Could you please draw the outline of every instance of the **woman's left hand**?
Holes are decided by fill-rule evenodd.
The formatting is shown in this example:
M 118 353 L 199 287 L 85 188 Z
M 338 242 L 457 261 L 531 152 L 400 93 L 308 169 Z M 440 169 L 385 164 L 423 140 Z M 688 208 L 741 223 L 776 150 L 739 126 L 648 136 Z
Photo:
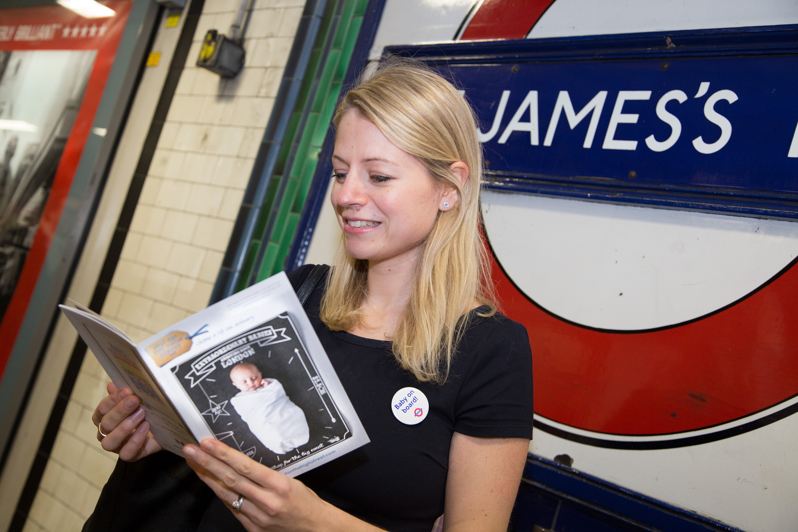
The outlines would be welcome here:
M 218 440 L 207 438 L 198 445 L 188 444 L 183 449 L 187 463 L 233 513 L 247 530 L 317 530 L 324 527 L 325 515 L 336 509 L 317 496 L 314 492 L 299 481 L 259 464 L 244 454 L 231 448 Z M 233 502 L 243 495 L 243 501 L 238 509 L 233 508 Z

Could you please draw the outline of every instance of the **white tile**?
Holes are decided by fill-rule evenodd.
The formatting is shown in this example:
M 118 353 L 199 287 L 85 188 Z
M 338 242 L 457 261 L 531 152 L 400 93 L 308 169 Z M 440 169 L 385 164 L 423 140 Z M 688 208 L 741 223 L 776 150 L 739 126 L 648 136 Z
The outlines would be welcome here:
M 170 151 L 167 155 L 167 163 L 163 177 L 170 179 L 181 179 L 182 175 L 182 168 L 187 154 L 179 151 Z
M 139 199 L 139 204 L 155 205 L 156 199 L 163 179 L 153 175 L 148 175 L 145 180 Z
M 150 211 L 143 233 L 151 235 L 159 235 L 162 231 L 164 222 L 167 212 L 167 210 L 161 207 L 152 207 L 151 213 Z
M 23 526 L 22 532 L 42 532 L 43 530 L 39 525 L 29 518 L 28 519 Z
M 91 484 L 96 487 L 103 487 L 114 467 L 116 459 L 112 453 L 105 452 L 101 449 L 87 448 L 79 464 L 78 469 L 81 476 Z
M 287 61 L 292 46 L 294 41 L 293 37 L 278 37 L 270 39 L 268 63 L 264 66 L 275 66 L 284 67 Z
M 198 220 L 198 216 L 194 214 L 177 211 L 169 211 L 166 216 L 162 236 L 176 242 L 189 242 L 194 234 Z
M 192 90 L 192 94 L 202 98 L 219 94 L 221 93 L 223 81 L 219 75 L 204 68 L 199 68 L 194 83 Z M 198 112 L 196 121 L 205 122 Z
M 58 532 L 81 532 L 84 522 L 84 520 L 71 508 L 67 508 L 63 515 L 61 520 L 58 525 Z
M 232 221 L 206 217 L 200 219 L 192 243 L 202 247 L 221 252 L 226 250 L 232 231 L 233 225 Z
M 118 289 L 111 287 L 109 290 L 102 308 L 102 313 L 100 314 L 113 316 L 117 314 L 121 300 L 122 296 L 122 292 Z M 139 239 L 142 237 L 138 237 Z
M 250 44 L 245 59 L 245 68 L 256 67 L 267 67 L 271 65 L 270 57 L 271 59 L 272 41 L 276 37 L 270 37 L 268 38 L 261 38 L 253 39 Z
M 252 176 L 255 159 L 254 157 L 241 157 L 237 158 L 233 167 L 233 171 L 227 176 L 227 186 L 230 187 L 244 190 L 248 186 Z M 259 141 L 257 145 L 259 146 Z
M 230 113 L 231 99 L 229 96 L 221 97 L 215 94 L 203 96 L 203 102 L 201 111 L 197 114 L 199 118 L 204 124 L 217 125 L 226 123 Z
M 210 154 L 192 153 L 187 155 L 183 169 L 183 179 L 195 183 L 211 183 L 213 180 L 213 173 L 218 160 L 218 156 Z
M 55 491 L 58 481 L 63 470 L 63 466 L 52 460 L 48 460 L 42 479 L 39 485 L 39 489 L 43 490 L 51 494 Z
M 196 278 L 199 273 L 205 253 L 205 250 L 199 248 L 191 245 L 179 243 L 175 243 L 167 260 L 165 269 L 172 272 L 185 276 Z
M 68 403 L 61 421 L 61 428 L 66 431 L 74 434 L 77 428 L 83 412 L 83 408 L 76 402 L 70 399 Z
M 188 313 L 185 309 L 178 308 L 170 304 L 166 304 L 157 302 L 153 306 L 148 324 L 148 328 L 154 330 L 161 330 L 168 326 L 177 322 L 187 317 Z M 175 288 L 177 288 L 177 284 L 176 282 Z
M 203 261 L 199 275 L 199 279 L 211 283 L 215 283 L 219 273 L 224 255 L 224 253 L 208 250 Z
M 176 95 L 188 95 L 192 93 L 193 86 L 197 73 L 199 69 L 187 66 L 182 71 L 176 89 Z
M 85 443 L 74 436 L 64 431 L 59 430 L 58 434 L 51 453 L 51 458 L 60 464 L 67 467 L 74 467 L 74 464 L 79 463 L 82 458 L 83 452 L 86 447 Z
M 182 278 L 178 284 L 173 303 L 177 306 L 193 312 L 199 311 L 207 306 L 209 300 L 213 285 L 199 280 L 187 278 Z
M 163 180 L 156 199 L 156 205 L 168 209 L 183 210 L 187 200 L 187 196 L 189 191 L 190 183 L 181 181 L 169 180 Z
M 149 299 L 138 295 L 126 293 L 123 297 L 120 309 L 119 318 L 125 322 L 140 328 L 144 328 L 147 324 L 148 318 L 153 302 Z M 126 327 L 124 330 L 129 333 L 130 332 Z
M 163 177 L 165 176 L 171 150 L 156 148 L 148 170 L 148 175 Z
M 282 67 L 268 67 L 266 69 L 260 85 L 258 89 L 257 95 L 261 97 L 265 97 L 276 98 L 282 78 L 284 70 Z
M 178 95 L 174 97 L 167 115 L 167 121 L 181 123 L 197 123 L 202 121 L 200 112 L 204 101 L 204 97 L 199 95 Z M 197 74 L 195 85 L 205 73 L 205 71 Z M 175 135 L 174 139 L 176 142 L 177 138 Z
M 65 506 L 77 512 L 81 505 L 88 485 L 86 481 L 78 476 L 75 472 L 65 468 L 59 478 L 54 497 L 64 503 Z
M 97 430 L 91 419 L 92 413 L 101 399 L 105 397 L 105 392 L 95 403 L 91 408 L 82 407 L 78 425 L 74 433 L 78 438 L 90 447 L 98 446 L 99 444 L 97 437 Z M 106 375 L 101 379 L 107 387 L 107 384 L 110 380 Z M 103 391 L 106 391 L 105 386 Z
M 129 231 L 126 236 L 125 239 L 120 257 L 123 259 L 134 260 L 138 253 L 138 251 L 143 235 L 141 234 Z
M 280 29 L 282 14 L 282 10 L 278 9 L 257 9 L 252 12 L 249 25 L 247 29 L 247 33 L 248 37 L 259 38 L 272 37 L 277 35 Z
M 293 38 L 297 31 L 299 23 L 303 10 L 301 6 L 297 7 L 293 7 L 284 9 L 282 14 L 280 27 L 278 34 L 280 36 Z
M 171 149 L 174 144 L 179 127 L 178 123 L 170 121 L 166 121 L 163 126 L 158 141 L 158 147 L 166 149 Z
M 274 101 L 269 98 L 247 97 L 237 97 L 229 118 L 228 124 L 235 126 L 240 126 L 252 128 L 259 128 L 261 132 L 265 130 Z
M 216 186 L 200 184 L 193 184 L 190 189 L 188 196 L 188 200 L 185 207 L 186 211 L 192 212 L 201 216 L 216 216 L 222 203 L 224 189 Z
M 180 126 L 175 143 L 175 149 L 183 151 L 192 151 L 197 152 L 202 151 L 202 147 L 208 136 L 208 126 L 197 124 L 187 124 L 183 123 Z
M 140 291 L 144 283 L 147 268 L 143 265 L 125 260 L 121 260 L 117 266 L 112 283 L 113 286 L 122 290 L 136 293 Z
M 256 156 L 263 140 L 264 130 L 266 128 L 246 128 L 238 150 L 237 155 L 242 158 L 249 158 L 254 159 Z
M 197 60 L 199 56 L 199 52 L 201 48 L 201 39 L 205 36 L 205 31 L 199 31 L 199 27 L 195 34 L 195 38 L 190 48 L 183 67 L 195 67 Z
M 207 144 L 207 149 L 213 153 L 230 156 L 237 154 L 244 137 L 245 129 L 238 127 L 223 127 L 218 126 L 210 128 L 209 137 Z
M 154 330 L 143 327 L 140 328 L 133 325 L 129 325 L 125 330 L 127 333 L 129 338 L 135 343 L 139 343 L 148 338 L 157 332 L 157 330 Z
M 64 517 L 67 510 L 64 505 L 43 491 L 39 490 L 36 495 L 29 514 L 30 519 L 40 526 L 44 530 L 48 532 L 55 532 L 60 530 L 60 524 L 64 521 Z
M 84 495 L 84 499 L 78 512 L 85 518 L 86 518 L 92 514 L 99 498 L 100 494 L 100 489 L 90 484 L 89 485 Z
M 226 96 L 231 97 L 236 97 L 257 96 L 260 88 L 263 82 L 263 78 L 266 72 L 266 68 L 249 67 L 251 68 L 244 68 L 240 74 L 232 79 L 223 81 L 221 85 L 221 93 Z
M 170 255 L 173 244 L 171 241 L 160 238 L 149 236 L 144 236 L 142 241 L 137 259 L 140 263 L 155 267 L 161 267 L 165 259 Z
M 226 12 L 234 10 L 238 4 L 238 0 L 206 0 L 203 6 L 203 13 L 215 13 Z
M 235 221 L 240 210 L 243 197 L 244 191 L 239 189 L 225 189 L 224 196 L 218 212 L 218 217 L 229 220 Z
M 148 205 L 138 204 L 134 212 L 130 227 L 131 231 L 142 234 L 145 232 L 145 229 L 149 215 L 153 208 L 154 207 Z
M 104 370 L 94 356 L 85 356 L 82 363 L 78 374 L 85 374 L 96 377 L 102 381 L 107 382 L 108 378 Z
M 70 399 L 82 407 L 93 410 L 99 402 L 106 394 L 107 379 L 85 372 L 81 372 L 76 380 L 74 388 Z M 77 436 L 73 433 L 64 431 L 59 431 L 59 438 L 61 433 L 73 437 Z
M 172 300 L 177 283 L 179 279 L 178 275 L 159 269 L 151 268 L 147 271 L 146 280 L 140 294 L 155 301 L 168 302 Z M 149 324 L 149 321 L 145 323 Z

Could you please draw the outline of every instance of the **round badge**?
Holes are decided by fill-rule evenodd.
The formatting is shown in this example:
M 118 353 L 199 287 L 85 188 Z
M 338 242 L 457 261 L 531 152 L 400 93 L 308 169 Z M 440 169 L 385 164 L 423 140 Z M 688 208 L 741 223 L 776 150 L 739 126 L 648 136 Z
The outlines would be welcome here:
M 415 425 L 424 420 L 427 416 L 429 408 L 429 403 L 427 398 L 423 392 L 416 388 L 412 387 L 404 387 L 397 391 L 394 395 L 391 402 L 391 409 L 397 420 L 406 425 Z

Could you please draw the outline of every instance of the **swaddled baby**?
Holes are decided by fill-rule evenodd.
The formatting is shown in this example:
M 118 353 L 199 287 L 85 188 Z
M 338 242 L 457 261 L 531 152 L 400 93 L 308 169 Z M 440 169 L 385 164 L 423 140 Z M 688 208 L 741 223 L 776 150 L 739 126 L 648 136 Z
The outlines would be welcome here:
M 275 379 L 265 378 L 254 364 L 244 362 L 236 365 L 230 370 L 230 377 L 234 386 L 241 391 L 230 400 L 236 411 L 247 424 L 250 430 L 268 449 L 277 454 L 283 454 L 309 442 L 309 429 L 306 418 L 302 410 L 288 398 L 281 383 Z

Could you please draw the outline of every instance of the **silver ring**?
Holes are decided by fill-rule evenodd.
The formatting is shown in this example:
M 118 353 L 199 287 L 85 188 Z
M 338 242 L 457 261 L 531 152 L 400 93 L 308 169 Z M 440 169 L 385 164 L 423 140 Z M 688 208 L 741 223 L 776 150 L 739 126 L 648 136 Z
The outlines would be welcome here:
M 231 507 L 236 511 L 240 511 L 242 506 L 245 499 L 243 495 L 239 495 L 238 498 L 231 503 Z
M 98 427 L 97 427 L 99 435 L 101 436 L 101 441 L 106 437 L 109 435 L 105 433 L 102 430 L 101 425 L 101 421 L 99 424 L 98 422 Z

